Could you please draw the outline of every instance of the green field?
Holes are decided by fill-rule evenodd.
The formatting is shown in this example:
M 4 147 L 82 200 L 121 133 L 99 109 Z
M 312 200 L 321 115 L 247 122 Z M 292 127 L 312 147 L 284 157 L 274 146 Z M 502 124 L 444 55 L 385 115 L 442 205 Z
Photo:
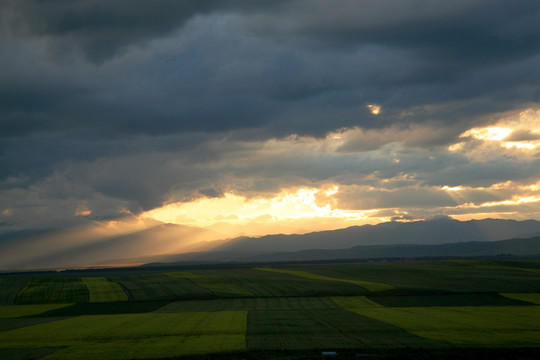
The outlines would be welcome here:
M 5 278 L 0 281 L 0 305 L 9 305 L 14 303 L 20 291 L 27 285 L 28 279 L 24 278 Z
M 538 342 L 540 338 L 540 306 L 521 306 L 517 307 L 511 306 L 502 307 L 492 306 L 467 307 L 419 307 L 397 308 L 347 308 L 353 313 L 369 317 L 376 320 L 399 327 L 413 334 L 429 339 L 448 342 L 454 345 L 461 346 L 488 347 L 540 346 Z
M 306 271 L 316 274 L 343 279 L 379 282 L 393 286 L 397 289 L 403 289 L 426 290 L 430 292 L 435 290 L 455 292 L 540 292 L 539 273 L 528 271 L 536 268 L 531 267 L 531 262 L 524 262 L 522 266 L 519 262 L 511 262 L 507 265 L 503 262 L 490 261 L 490 267 L 483 266 L 486 261 L 474 261 L 470 260 L 453 262 L 447 261 L 436 261 L 372 264 L 360 265 L 332 265 L 305 267 L 298 267 L 293 270 Z
M 44 305 L 41 304 L 37 305 L 24 305 L 0 306 L 0 319 L 7 318 L 14 318 L 25 317 L 45 313 L 49 311 L 54 310 L 68 306 L 68 304 L 48 304 Z
M 89 290 L 81 279 L 31 279 L 23 289 L 18 294 L 15 301 L 18 304 L 63 303 L 89 302 Z
M 528 302 L 534 304 L 540 305 L 540 293 L 502 293 L 501 295 L 508 298 L 525 302 Z
M 250 310 L 258 310 L 262 311 L 279 310 L 314 309 L 322 310 L 336 307 L 335 303 L 330 298 L 324 297 L 276 297 L 272 298 L 248 298 L 226 299 L 205 300 L 191 301 L 183 301 L 173 302 L 161 308 L 156 310 L 156 312 L 180 312 L 203 311 Z
M 82 279 L 83 283 L 85 284 L 88 289 L 89 293 L 89 302 L 104 302 L 125 301 L 129 299 L 123 289 L 116 283 L 108 281 L 106 278 L 98 277 L 87 277 Z
M 147 300 L 180 299 L 208 297 L 212 297 L 213 293 L 209 290 L 196 284 L 189 279 L 178 277 L 171 277 L 164 274 L 158 274 L 154 275 L 147 275 L 113 278 L 114 281 L 123 285 L 134 300 L 143 301 Z
M 435 358 L 449 359 L 461 354 L 463 358 L 492 358 L 495 350 L 509 358 L 536 358 L 540 351 L 540 261 L 469 261 L 457 260 L 394 263 L 296 266 L 292 267 L 159 270 L 82 271 L 0 275 L 0 359 L 199 359 L 208 358 L 231 359 L 297 359 L 320 358 L 320 351 L 337 351 L 349 359 L 359 353 L 379 358 Z
M 272 272 L 260 271 L 256 269 L 228 269 L 225 271 L 205 271 L 206 275 L 224 276 L 231 282 L 250 292 L 257 297 L 305 296 L 359 295 L 370 293 L 365 288 L 346 282 L 339 282 L 294 276 L 286 273 L 276 271 Z
M 197 353 L 245 350 L 245 336 L 248 312 L 242 311 L 235 312 L 193 312 L 169 314 L 156 314 L 152 313 L 140 314 L 82 316 L 6 331 L 0 333 L 0 344 L 5 348 L 38 348 L 44 346 L 67 347 L 50 355 L 45 359 L 88 359 L 107 358 L 113 355 L 115 359 L 141 359 L 160 358 Z
M 190 272 L 183 272 L 179 272 L 167 273 L 166 275 L 174 277 L 179 277 L 188 279 L 192 281 L 196 284 L 205 288 L 209 290 L 214 294 L 218 296 L 251 296 L 255 294 L 233 283 L 231 283 L 225 278 L 220 276 L 200 275 Z
M 256 270 L 282 273 L 291 275 L 311 279 L 340 282 L 349 283 L 360 286 L 370 291 L 374 292 L 388 290 L 395 288 L 390 285 L 376 282 L 357 280 L 338 278 L 321 275 L 316 274 L 304 271 L 289 270 L 270 268 L 258 268 Z

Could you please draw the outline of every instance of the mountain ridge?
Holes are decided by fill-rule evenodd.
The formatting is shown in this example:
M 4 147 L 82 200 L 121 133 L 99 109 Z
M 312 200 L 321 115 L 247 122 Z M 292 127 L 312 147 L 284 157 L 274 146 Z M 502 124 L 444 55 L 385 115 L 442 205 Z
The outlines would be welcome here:
M 523 221 L 492 219 L 461 221 L 448 218 L 438 218 L 429 220 L 410 222 L 390 222 L 373 225 L 352 226 L 342 229 L 290 235 L 278 234 L 259 237 L 238 237 L 232 239 L 208 229 L 150 221 L 144 228 L 114 233 L 103 232 L 106 226 L 94 227 L 87 231 L 72 229 L 31 233 L 28 238 L 17 233 L 12 239 L 5 235 L 0 238 L 0 268 L 5 269 L 104 266 L 131 266 L 150 262 L 205 261 L 221 262 L 226 261 L 242 261 L 262 259 L 309 258 L 352 255 L 357 256 L 415 256 L 423 251 L 433 252 L 433 248 L 421 250 L 418 246 L 428 246 L 457 243 L 481 243 L 516 238 L 540 237 L 540 221 L 532 220 Z M 453 254 L 453 246 L 446 245 L 448 254 Z M 417 253 L 412 253 L 413 244 Z
M 322 231 L 304 234 L 282 235 L 284 234 L 270 235 L 256 238 L 250 237 L 243 237 L 235 238 L 213 249 L 215 251 L 273 251 L 300 251 L 308 248 L 325 249 L 342 249 L 360 245 L 409 244 L 439 244 L 466 241 L 491 241 L 519 237 L 526 234 L 531 236 L 540 235 L 540 222 L 535 220 L 517 221 L 513 220 L 490 219 L 462 221 L 446 218 L 438 218 L 430 220 L 411 222 L 390 222 L 373 225 L 352 226 L 344 229 Z

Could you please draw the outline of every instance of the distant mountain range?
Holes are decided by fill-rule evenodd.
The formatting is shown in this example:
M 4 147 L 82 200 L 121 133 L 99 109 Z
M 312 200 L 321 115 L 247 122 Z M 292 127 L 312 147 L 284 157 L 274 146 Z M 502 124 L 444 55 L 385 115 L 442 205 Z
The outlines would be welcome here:
M 338 230 L 317 232 L 300 235 L 269 235 L 258 238 L 246 237 L 236 238 L 214 248 L 213 251 L 237 252 L 277 252 L 296 251 L 308 249 L 343 249 L 363 245 L 418 244 L 438 244 L 458 242 L 481 241 L 492 241 L 520 237 L 529 237 L 540 235 L 540 222 L 532 220 L 522 221 L 491 219 L 467 221 L 463 222 L 447 218 L 436 218 L 431 220 L 411 222 L 390 222 L 374 225 L 354 226 Z
M 261 237 L 239 237 L 227 240 L 224 235 L 205 229 L 174 224 L 152 223 L 143 229 L 104 236 L 95 231 L 93 236 L 83 235 L 89 232 L 71 230 L 28 233 L 0 236 L 0 269 L 68 267 L 97 266 L 121 266 L 148 263 L 211 262 L 236 261 L 244 262 L 382 258 L 399 257 L 452 256 L 484 256 L 504 254 L 523 255 L 540 255 L 540 222 L 535 220 L 519 221 L 494 219 L 459 221 L 447 218 L 437 218 L 432 220 L 412 222 L 391 222 L 374 225 L 355 226 L 339 230 L 315 232 L 301 235 L 269 235 Z
M 298 261 L 353 259 L 410 258 L 439 257 L 472 257 L 512 255 L 517 256 L 540 255 L 540 236 L 522 239 L 522 238 L 485 242 L 472 242 L 448 243 L 437 245 L 375 245 L 359 246 L 347 249 L 329 250 L 307 250 L 292 252 L 265 254 L 245 257 L 236 259 L 236 261 L 259 262 Z
M 464 222 L 447 218 L 437 218 L 430 220 L 405 223 L 399 222 L 391 222 L 374 225 L 355 226 L 338 230 L 317 232 L 300 235 L 269 235 L 258 238 L 240 237 L 226 241 L 214 247 L 211 251 L 147 258 L 145 262 L 195 262 L 240 261 L 244 262 L 349 259 L 355 258 L 364 259 L 372 258 L 442 256 L 486 256 L 502 254 L 527 255 L 540 254 L 540 243 L 537 238 L 540 234 L 540 222 L 534 220 L 520 221 L 495 219 L 473 220 Z

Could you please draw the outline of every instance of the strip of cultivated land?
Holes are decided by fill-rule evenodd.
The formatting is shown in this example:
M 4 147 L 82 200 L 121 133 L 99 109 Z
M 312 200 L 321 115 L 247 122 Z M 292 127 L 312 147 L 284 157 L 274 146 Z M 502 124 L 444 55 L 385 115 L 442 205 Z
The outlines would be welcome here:
M 190 358 L 255 359 L 320 357 L 321 351 L 336 351 L 346 358 L 357 354 L 405 356 L 446 358 L 451 354 L 493 354 L 491 348 L 510 358 L 523 354 L 533 359 L 540 351 L 540 261 L 465 261 L 459 260 L 400 263 L 252 268 L 194 269 L 173 271 L 139 270 L 18 274 L 0 274 L 0 359 L 139 359 Z

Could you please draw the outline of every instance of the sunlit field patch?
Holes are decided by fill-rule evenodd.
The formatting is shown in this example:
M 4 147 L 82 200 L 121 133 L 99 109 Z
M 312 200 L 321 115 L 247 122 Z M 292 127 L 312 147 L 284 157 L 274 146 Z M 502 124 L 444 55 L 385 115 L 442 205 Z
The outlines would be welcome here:
M 346 308 L 351 312 L 372 318 L 404 329 L 413 334 L 429 339 L 449 342 L 457 346 L 488 347 L 513 347 L 539 345 L 540 333 L 540 307 L 536 306 L 482 306 L 480 307 L 419 307 L 397 308 Z
M 87 286 L 89 293 L 89 298 L 90 302 L 105 302 L 124 301 L 128 300 L 127 296 L 121 287 L 116 283 L 108 281 L 106 278 L 100 277 L 87 277 L 82 279 L 83 283 Z
M 282 273 L 306 278 L 313 279 L 329 281 L 342 282 L 354 284 L 362 287 L 370 291 L 374 292 L 388 290 L 395 288 L 392 286 L 387 284 L 367 281 L 345 279 L 330 277 L 322 275 L 314 274 L 309 272 L 303 271 L 290 270 L 270 268 L 256 268 L 256 270 Z
M 189 354 L 244 350 L 247 321 L 247 311 L 227 311 L 225 312 L 199 312 L 159 314 L 155 313 L 141 314 L 83 316 L 7 331 L 0 333 L 0 347 L 4 348 L 52 346 L 63 346 L 68 347 L 50 355 L 45 359 L 94 359 L 98 358 L 117 359 L 140 359 L 163 358 Z

